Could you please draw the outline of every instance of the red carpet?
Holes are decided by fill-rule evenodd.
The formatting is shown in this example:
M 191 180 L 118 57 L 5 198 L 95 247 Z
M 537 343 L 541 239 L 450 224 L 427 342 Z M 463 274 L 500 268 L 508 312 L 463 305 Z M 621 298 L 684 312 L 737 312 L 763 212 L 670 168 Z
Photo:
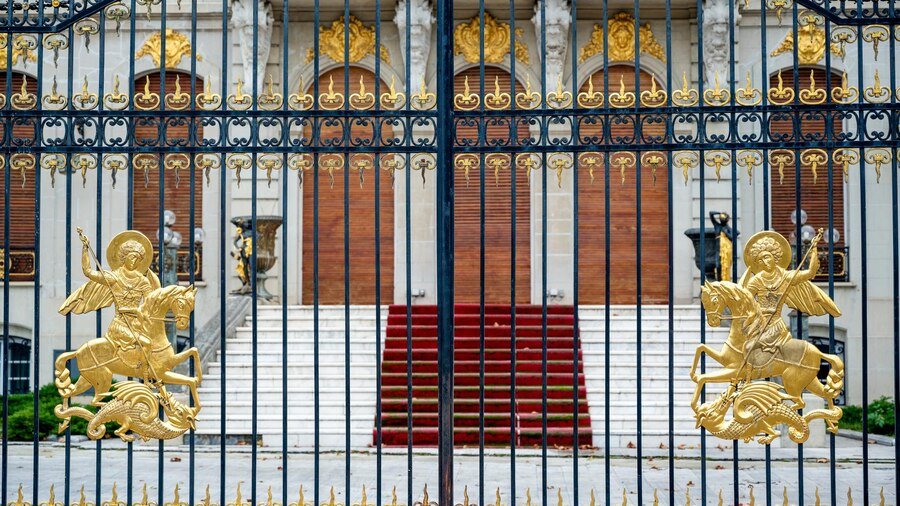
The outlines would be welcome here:
M 511 307 L 507 305 L 485 305 L 485 404 L 484 408 L 485 444 L 489 446 L 509 446 L 511 425 L 516 431 L 516 446 L 540 446 L 542 437 L 542 322 L 540 306 L 516 306 L 516 367 L 515 422 L 510 424 Z M 573 446 L 573 353 L 574 319 L 572 306 L 549 306 L 547 324 L 548 359 L 547 366 L 547 446 L 568 447 Z M 437 346 L 437 306 L 416 305 L 412 307 L 411 343 L 412 347 L 413 445 L 418 446 L 436 446 L 438 441 Z M 480 313 L 479 305 L 456 305 L 455 314 L 454 439 L 456 446 L 477 446 L 479 439 L 479 415 Z M 385 446 L 404 446 L 408 444 L 407 361 L 407 306 L 395 305 L 390 307 L 382 367 L 382 441 Z M 591 429 L 579 342 L 578 355 L 578 408 L 579 445 L 590 445 Z

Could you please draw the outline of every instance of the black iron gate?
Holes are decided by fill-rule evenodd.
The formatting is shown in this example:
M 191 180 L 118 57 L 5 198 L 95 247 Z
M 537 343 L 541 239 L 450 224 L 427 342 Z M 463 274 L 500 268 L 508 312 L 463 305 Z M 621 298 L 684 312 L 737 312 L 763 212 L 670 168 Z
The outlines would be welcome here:
M 114 481 L 126 505 L 148 506 L 147 481 L 159 504 L 304 504 L 302 483 L 316 505 L 352 504 L 362 484 L 374 485 L 374 503 L 432 506 L 422 482 L 436 481 L 438 505 L 464 504 L 497 504 L 543 504 L 632 503 L 753 502 L 799 503 L 820 497 L 832 504 L 900 498 L 895 449 L 871 443 L 893 438 L 900 378 L 900 211 L 898 207 L 897 15 L 895 2 L 721 1 L 580 4 L 564 0 L 522 3 L 407 0 L 392 4 L 234 0 L 217 4 L 147 0 L 86 2 L 6 0 L 2 17 L 3 233 L 3 499 L 10 504 L 54 505 L 51 484 L 64 504 L 119 504 Z M 767 362 L 750 382 L 755 338 L 781 362 L 819 374 L 816 384 L 847 405 L 842 423 L 857 424 L 860 441 L 824 434 L 818 444 L 775 448 L 752 441 L 764 425 L 737 430 L 744 388 L 783 397 L 748 414 L 784 426 L 782 440 L 833 419 L 832 403 L 802 423 L 801 399 Z M 683 392 L 694 348 L 706 344 L 745 356 L 726 383 Z M 733 322 L 753 317 L 777 307 L 779 339 Z M 813 365 L 780 353 L 791 335 L 818 351 Z M 760 306 L 745 314 L 716 305 L 730 293 Z M 744 352 L 710 322 L 751 335 Z M 92 440 L 93 468 L 84 480 L 83 435 Z M 122 435 L 161 439 L 152 447 L 114 440 Z M 697 370 L 710 378 L 724 370 L 703 357 Z M 388 491 L 406 482 L 405 499 Z M 795 309 L 782 325 L 782 303 Z

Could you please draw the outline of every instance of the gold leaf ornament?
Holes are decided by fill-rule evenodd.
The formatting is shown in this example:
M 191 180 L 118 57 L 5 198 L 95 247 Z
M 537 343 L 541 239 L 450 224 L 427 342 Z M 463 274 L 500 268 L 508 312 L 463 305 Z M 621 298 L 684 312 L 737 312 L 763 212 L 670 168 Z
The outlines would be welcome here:
M 362 23 L 359 19 L 352 15 L 346 22 L 344 16 L 340 17 L 329 26 L 321 26 L 319 32 L 319 52 L 338 63 L 345 63 L 345 55 L 351 63 L 358 62 L 370 55 L 374 56 L 376 52 L 375 43 L 375 28 Z M 390 64 L 391 60 L 390 55 L 386 47 L 382 45 L 378 54 L 383 62 Z M 315 60 L 315 52 L 313 48 L 308 48 L 305 62 L 310 63 Z M 345 31 L 349 39 L 349 45 L 346 51 L 344 46 L 345 38 Z
M 484 12 L 484 36 L 482 44 L 480 16 L 476 15 L 467 22 L 457 25 L 454 31 L 454 55 L 462 55 L 465 61 L 469 63 L 478 63 L 481 59 L 482 46 L 483 47 L 485 63 L 501 63 L 510 52 L 510 27 L 508 23 L 497 21 L 490 13 Z M 515 58 L 519 61 L 526 64 L 531 63 L 527 46 L 519 40 L 523 35 L 522 28 L 516 28 L 515 33 Z
M 183 34 L 172 29 L 166 29 L 165 34 L 165 64 L 166 68 L 176 68 L 184 57 L 191 57 L 192 53 L 192 49 L 189 38 Z M 160 33 L 156 32 L 145 41 L 135 54 L 135 60 L 149 55 L 157 68 L 161 65 L 163 52 L 162 48 L 163 44 L 163 39 Z M 202 61 L 202 57 L 199 55 L 196 56 L 197 61 Z
M 610 48 L 607 52 L 610 62 L 630 62 L 635 60 L 635 18 L 630 12 L 620 12 L 607 21 L 609 29 L 608 40 Z M 667 61 L 665 51 L 654 35 L 650 24 L 646 23 L 640 27 L 640 52 L 654 57 L 663 62 Z M 588 41 L 581 49 L 579 53 L 579 61 L 584 62 L 593 55 L 604 54 L 604 28 L 602 22 L 594 25 L 593 30 Z

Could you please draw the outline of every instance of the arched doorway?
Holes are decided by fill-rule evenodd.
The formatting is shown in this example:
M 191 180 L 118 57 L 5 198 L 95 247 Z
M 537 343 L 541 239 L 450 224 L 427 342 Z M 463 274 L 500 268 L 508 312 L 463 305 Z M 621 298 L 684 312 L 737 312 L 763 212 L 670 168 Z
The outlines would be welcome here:
M 807 223 L 817 229 L 828 229 L 830 207 L 832 211 L 834 227 L 841 236 L 835 244 L 836 255 L 843 255 L 839 250 L 845 246 L 844 209 L 844 178 L 842 166 L 838 163 L 833 164 L 833 189 L 829 194 L 827 165 L 823 164 L 818 168 L 818 181 L 814 182 L 810 163 L 803 163 L 804 159 L 799 151 L 792 154 L 801 159 L 800 172 L 801 193 L 800 206 L 807 215 Z M 796 162 L 787 163 L 770 168 L 771 210 L 772 228 L 789 238 L 796 233 L 796 227 L 790 218 L 797 205 L 796 186 Z M 825 115 L 814 111 L 799 116 L 801 135 L 814 136 L 815 140 L 825 141 Z M 814 79 L 816 88 L 824 89 L 826 85 L 826 70 L 820 68 L 802 67 L 798 70 L 797 90 L 808 90 Z M 770 138 L 776 140 L 781 136 L 794 136 L 794 113 L 772 116 L 769 129 Z M 784 88 L 794 88 L 794 71 L 790 68 L 780 71 L 780 78 Z M 842 74 L 832 71 L 828 93 L 829 97 L 835 88 L 841 88 Z M 834 139 L 842 132 L 842 124 L 835 120 L 830 138 Z M 770 88 L 779 87 L 779 72 L 770 75 Z M 835 275 L 840 276 L 845 264 L 835 265 Z M 823 270 L 828 266 L 822 261 Z M 820 246 L 826 247 L 827 243 Z
M 606 258 L 606 221 L 604 168 L 602 164 L 594 168 L 593 175 L 583 163 L 578 170 L 579 185 L 578 226 L 579 240 L 578 257 L 579 304 L 605 304 L 606 262 L 610 263 L 610 304 L 634 304 L 637 299 L 637 234 L 639 227 L 641 234 L 642 303 L 659 304 L 669 301 L 668 286 L 657 277 L 668 273 L 668 213 L 667 208 L 668 188 L 664 164 L 657 171 L 655 182 L 652 168 L 640 162 L 642 152 L 634 152 L 641 175 L 641 224 L 636 221 L 637 188 L 634 168 L 627 168 L 624 184 L 617 166 L 610 164 L 609 244 L 610 256 Z M 617 65 L 609 67 L 609 89 L 605 96 L 618 89 L 622 81 L 627 91 L 635 92 L 635 70 L 633 66 Z M 633 124 L 612 122 L 611 137 L 633 135 Z M 664 126 L 658 123 L 643 123 L 642 128 L 644 137 L 664 134 Z M 584 123 L 580 129 L 581 137 L 602 136 L 602 126 Z M 649 73 L 640 71 L 640 91 L 652 89 L 652 78 Z M 600 69 L 591 76 L 595 90 L 603 90 L 604 71 Z M 587 80 L 581 90 L 589 88 Z
M 349 219 L 350 290 L 349 302 L 353 304 L 375 304 L 376 271 L 375 192 L 375 161 L 372 155 L 321 155 L 319 162 L 318 208 L 318 301 L 322 304 L 341 304 L 345 302 L 345 220 Z M 393 302 L 394 272 L 394 197 L 390 178 L 385 171 L 380 170 L 380 191 L 377 197 L 380 207 L 380 271 L 381 303 Z M 311 173 L 303 182 L 303 257 L 302 264 L 303 304 L 314 303 L 314 182 Z M 358 91 L 361 77 L 368 93 L 375 93 L 375 74 L 367 69 L 349 67 L 349 92 L 345 87 L 344 67 L 322 73 L 319 78 L 320 93 L 325 93 L 332 84 L 334 92 L 342 94 L 346 97 Z M 321 122 L 318 143 L 343 146 L 344 124 L 340 122 Z M 350 139 L 368 139 L 368 144 L 372 144 L 374 124 L 364 122 L 353 122 L 349 130 Z M 323 163 L 326 158 L 343 157 L 343 169 L 333 172 L 333 182 Z M 387 123 L 381 122 L 382 140 L 391 137 L 392 133 Z M 382 80 L 379 88 L 383 92 L 389 88 Z M 366 167 L 360 176 L 357 162 Z M 350 171 L 347 186 L 344 179 L 346 171 Z M 345 198 L 349 207 L 349 214 L 345 215 Z
M 149 117 L 136 123 L 134 130 L 135 144 L 153 148 L 158 153 L 135 156 L 138 167 L 141 159 L 154 158 L 153 163 L 135 171 L 133 187 L 133 228 L 144 233 L 157 249 L 160 213 L 169 210 L 175 213 L 176 221 L 172 229 L 182 235 L 182 243 L 179 249 L 178 275 L 181 280 L 189 280 L 189 241 L 193 240 L 190 228 L 190 204 L 192 198 L 194 203 L 194 227 L 201 228 L 203 221 L 203 182 L 199 172 L 195 177 L 195 190 L 192 195 L 189 181 L 191 169 L 189 153 L 178 153 L 178 148 L 198 144 L 203 137 L 203 126 L 198 122 L 193 124 L 188 116 L 181 117 L 171 116 L 165 123 L 165 131 L 163 139 L 163 120 L 159 117 Z M 134 83 L 137 103 L 146 109 L 189 110 L 194 99 L 190 73 L 166 69 L 164 94 L 161 86 L 162 76 L 158 71 L 136 78 Z M 195 95 L 203 91 L 203 79 L 195 75 Z M 163 203 L 160 209 L 160 170 L 163 170 Z M 195 273 L 195 279 L 199 279 L 202 271 L 198 269 Z M 158 260 L 151 263 L 153 270 L 158 268 Z M 156 94 L 159 98 L 148 98 L 148 89 L 150 94 Z M 202 255 L 202 250 L 196 249 L 196 255 Z M 203 264 L 197 260 L 195 268 Z
M 485 271 L 484 295 L 486 303 L 510 303 L 512 252 L 512 180 L 510 167 L 514 165 L 509 161 L 495 176 L 493 166 L 485 167 L 484 239 Z M 454 294 L 456 302 L 480 302 L 481 212 L 479 175 L 480 164 L 470 167 L 467 179 L 464 169 L 456 167 L 454 171 L 455 197 L 454 207 L 455 239 L 455 259 Z M 516 303 L 530 303 L 530 267 L 531 263 L 530 240 L 530 192 L 526 172 L 517 168 L 515 188 L 515 228 L 516 232 L 515 257 Z M 487 66 L 485 70 L 485 93 L 493 91 L 497 82 L 503 92 L 510 93 L 510 74 L 502 68 Z M 456 74 L 454 82 L 455 93 L 463 92 L 467 78 L 471 92 L 479 94 L 480 71 L 477 66 Z M 498 121 L 487 125 L 485 139 L 488 143 L 510 137 L 510 121 Z M 477 128 L 458 123 L 455 134 L 458 143 L 464 140 L 476 143 L 478 138 Z M 520 139 L 528 138 L 528 124 L 519 124 L 518 135 Z M 517 92 L 524 91 L 517 83 Z

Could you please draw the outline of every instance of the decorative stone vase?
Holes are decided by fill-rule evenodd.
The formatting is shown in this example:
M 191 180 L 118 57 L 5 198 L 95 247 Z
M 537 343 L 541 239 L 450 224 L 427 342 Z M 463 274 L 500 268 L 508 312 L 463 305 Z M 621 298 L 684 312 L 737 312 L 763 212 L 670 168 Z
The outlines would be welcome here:
M 705 227 L 702 238 L 700 228 L 690 228 L 683 233 L 691 239 L 695 250 L 695 265 L 704 273 L 706 278 L 714 281 L 731 278 L 731 262 L 733 242 L 739 234 L 736 230 L 727 225 L 730 219 L 728 213 L 713 211 L 708 214 L 713 228 Z M 701 239 L 704 243 L 704 258 L 700 258 L 700 247 Z
M 257 297 L 265 301 L 274 301 L 278 299 L 266 289 L 265 282 L 268 277 L 267 273 L 274 265 L 277 259 L 275 252 L 276 232 L 283 222 L 282 217 L 278 216 L 256 216 L 256 279 Z M 231 256 L 237 260 L 236 271 L 243 285 L 232 293 L 243 295 L 252 294 L 251 273 L 250 265 L 254 249 L 253 238 L 253 223 L 252 216 L 238 216 L 231 219 L 231 223 L 235 225 L 234 243 L 235 249 Z

